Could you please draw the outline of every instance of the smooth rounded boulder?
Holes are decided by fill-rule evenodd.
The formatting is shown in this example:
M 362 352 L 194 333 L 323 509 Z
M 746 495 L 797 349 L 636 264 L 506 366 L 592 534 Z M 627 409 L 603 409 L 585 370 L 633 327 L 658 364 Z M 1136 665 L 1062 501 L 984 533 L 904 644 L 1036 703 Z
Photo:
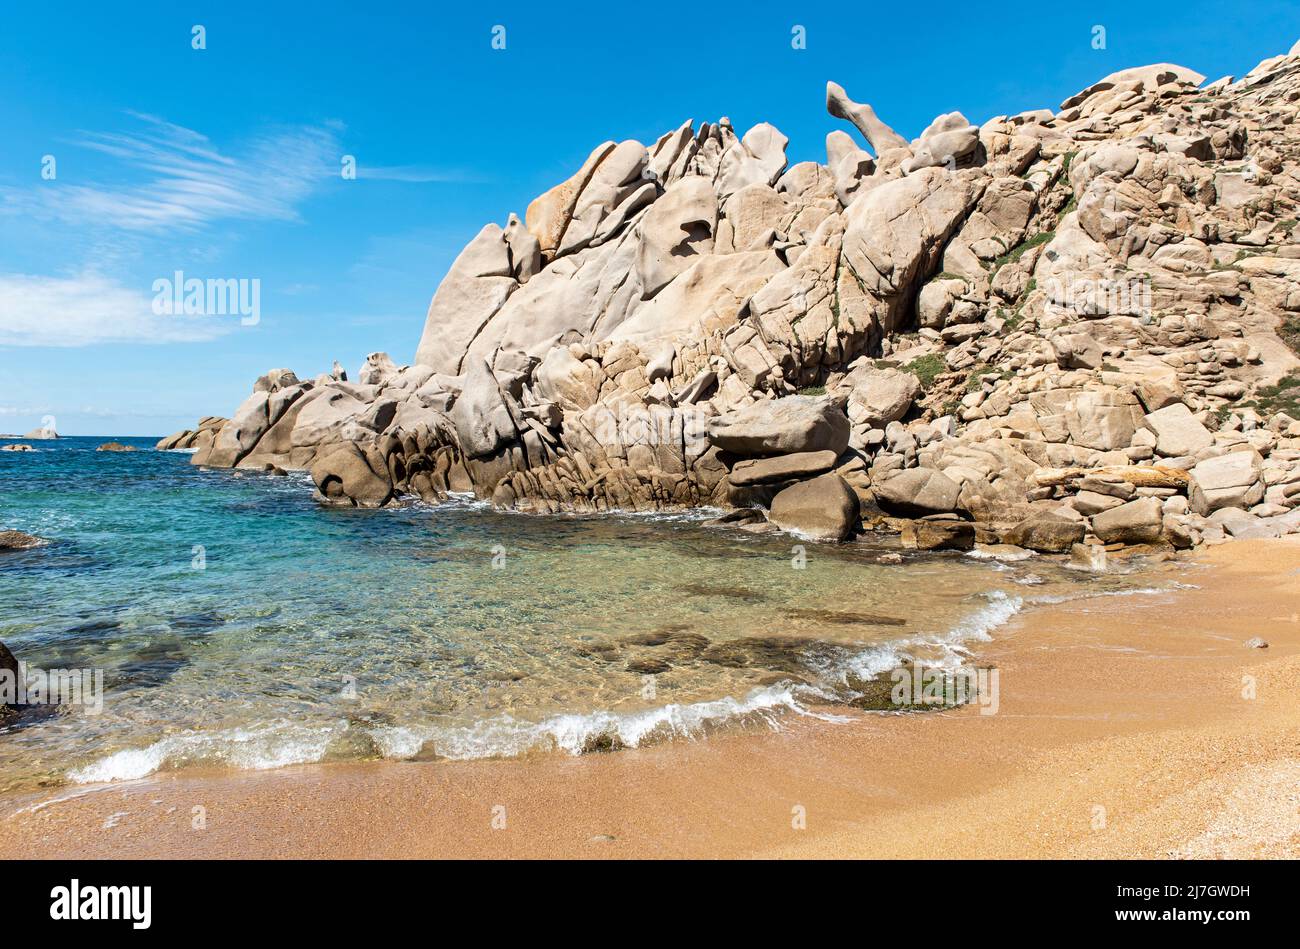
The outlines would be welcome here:
M 1066 553 L 1083 540 L 1087 529 L 1081 521 L 1073 520 L 1048 511 L 1043 511 L 1030 516 L 1002 534 L 1002 542 L 1045 553 Z
M 834 467 L 838 456 L 831 451 L 797 453 L 769 458 L 746 459 L 737 463 L 730 472 L 730 482 L 737 487 L 776 483 L 807 478 L 824 473 Z
M 353 443 L 344 443 L 320 454 L 309 472 L 321 497 L 328 504 L 363 507 L 381 507 L 393 498 L 394 490 L 385 465 L 376 450 L 364 451 Z
M 1095 515 L 1092 519 L 1092 530 L 1103 543 L 1146 544 L 1159 542 L 1163 526 L 1162 501 L 1158 498 L 1151 497 L 1135 500 Z
M 789 454 L 804 452 L 832 451 L 838 456 L 848 447 L 851 424 L 838 403 L 829 397 L 795 396 L 760 402 L 710 419 L 707 425 L 707 440 L 716 447 L 743 456 Z
M 841 477 L 832 473 L 793 485 L 779 492 L 773 499 L 768 519 L 781 528 L 812 540 L 843 541 L 852 533 L 858 521 L 860 508 L 858 496 Z
M 873 485 L 873 491 L 880 506 L 889 512 L 912 516 L 952 512 L 956 509 L 961 486 L 938 470 L 925 468 L 914 468 L 905 470 L 881 483 Z

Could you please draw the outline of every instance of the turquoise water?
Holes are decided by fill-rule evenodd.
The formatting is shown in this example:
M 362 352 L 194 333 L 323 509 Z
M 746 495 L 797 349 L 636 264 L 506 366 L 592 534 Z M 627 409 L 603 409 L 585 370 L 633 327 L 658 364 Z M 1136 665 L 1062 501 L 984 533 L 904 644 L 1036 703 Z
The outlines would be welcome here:
M 543 517 L 496 512 L 465 498 L 368 512 L 318 507 L 307 476 L 195 470 L 186 453 L 153 451 L 153 439 L 117 439 L 143 449 L 133 453 L 95 453 L 102 438 L 35 443 L 36 453 L 0 453 L 0 526 L 37 534 L 50 542 L 32 550 L 0 553 L 0 639 L 32 667 L 104 670 L 105 701 L 101 714 L 73 706 L 27 714 L 0 733 L 0 788 L 129 778 L 190 765 L 262 768 L 305 761 L 377 757 L 459 758 L 581 751 L 674 738 L 697 738 L 717 728 L 776 726 L 789 714 L 831 714 L 856 677 L 890 669 L 904 656 L 960 660 L 965 645 L 1014 613 L 1024 598 L 1064 583 L 1041 558 L 1007 565 L 960 555 L 905 555 L 903 564 L 879 563 L 889 544 L 805 545 L 806 567 L 796 570 L 798 540 L 701 526 L 707 512 L 663 516 Z

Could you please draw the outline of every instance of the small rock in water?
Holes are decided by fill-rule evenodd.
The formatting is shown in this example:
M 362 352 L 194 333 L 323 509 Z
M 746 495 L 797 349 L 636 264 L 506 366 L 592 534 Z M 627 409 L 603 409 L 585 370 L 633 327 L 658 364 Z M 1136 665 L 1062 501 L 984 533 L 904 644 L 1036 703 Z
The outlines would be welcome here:
M 901 554 L 897 553 L 887 553 L 880 556 L 876 561 L 879 564 L 894 565 L 903 563 L 903 558 Z
M 1101 545 L 1077 543 L 1072 546 L 1068 566 L 1093 572 L 1105 572 L 1107 568 L 1107 549 Z
M 96 452 L 133 452 L 138 450 L 135 447 L 116 442 L 108 442 L 97 447 Z
M 31 452 L 35 450 L 31 445 L 21 444 L 16 444 L 0 446 L 0 451 L 19 452 Z
M 1269 643 L 1261 637 L 1253 637 L 1244 643 L 1246 648 L 1259 649 L 1264 649 L 1269 647 Z
M 22 550 L 40 546 L 46 543 L 45 539 L 16 530 L 2 530 L 0 534 L 0 550 Z

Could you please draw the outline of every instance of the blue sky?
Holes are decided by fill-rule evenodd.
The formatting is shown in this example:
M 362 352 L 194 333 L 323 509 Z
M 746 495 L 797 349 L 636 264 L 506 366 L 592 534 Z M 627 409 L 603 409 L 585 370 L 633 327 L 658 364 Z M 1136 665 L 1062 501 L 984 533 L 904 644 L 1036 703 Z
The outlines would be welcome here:
M 523 212 L 532 197 L 571 174 L 600 141 L 634 138 L 647 143 L 684 120 L 729 116 L 739 131 L 768 120 L 790 137 L 789 160 L 824 160 L 824 136 L 840 124 L 824 113 L 824 83 L 834 78 L 906 136 L 915 136 L 936 114 L 958 108 L 977 124 L 996 114 L 1050 106 L 1117 68 L 1171 60 L 1215 77 L 1242 73 L 1300 39 L 1300 4 L 1185 2 L 1001 6 L 986 4 L 692 4 L 419 4 L 397 13 L 387 4 L 317 3 L 309 7 L 263 3 L 134 3 L 123 13 L 99 3 L 7 4 L 0 39 L 0 431 L 25 432 L 52 414 L 63 434 L 164 435 L 210 413 L 229 414 L 265 370 L 284 365 L 309 378 L 339 360 L 354 373 L 368 351 L 385 350 L 401 363 L 412 359 L 430 295 L 460 248 L 485 222 Z M 189 277 L 260 281 L 260 322 L 246 327 L 237 316 L 168 317 L 153 314 L 154 282 L 179 270 Z M 807 49 L 790 45 L 794 25 L 806 27 Z M 340 175 L 344 155 L 356 157 L 356 180 Z M 192 49 L 193 26 L 205 27 L 206 49 Z M 491 48 L 495 25 L 505 26 L 505 50 Z M 1093 49 L 1093 27 L 1105 27 L 1106 49 Z M 53 181 L 41 177 L 47 154 L 55 158 Z

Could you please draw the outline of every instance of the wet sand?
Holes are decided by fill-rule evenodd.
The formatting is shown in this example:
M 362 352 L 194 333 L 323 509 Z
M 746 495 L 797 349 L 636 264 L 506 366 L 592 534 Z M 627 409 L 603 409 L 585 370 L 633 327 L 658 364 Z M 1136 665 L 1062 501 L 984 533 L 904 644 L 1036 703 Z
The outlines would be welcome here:
M 392 762 L 303 766 L 259 773 L 171 774 L 109 787 L 72 787 L 0 799 L 0 852 L 10 857 L 896 857 L 1296 857 L 1300 848 L 1300 539 L 1231 543 L 1200 553 L 1191 569 L 1181 563 L 1156 570 L 1155 580 L 1196 584 L 1173 593 L 1102 597 L 1037 608 L 1014 619 L 977 650 L 978 664 L 1000 670 L 998 713 L 982 716 L 977 706 L 920 714 L 849 713 L 843 724 L 789 716 L 780 732 L 720 736 L 613 753 L 479 762 Z M 1256 635 L 1269 641 L 1267 650 L 1243 646 Z

